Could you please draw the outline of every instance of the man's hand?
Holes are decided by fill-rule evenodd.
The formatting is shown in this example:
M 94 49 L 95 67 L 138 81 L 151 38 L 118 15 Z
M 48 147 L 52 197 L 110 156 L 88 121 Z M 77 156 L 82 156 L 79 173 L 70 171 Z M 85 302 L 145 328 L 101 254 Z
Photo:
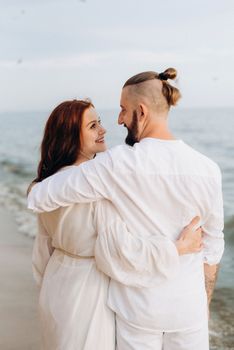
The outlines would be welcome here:
M 37 185 L 37 182 L 33 181 L 29 186 L 27 190 L 27 196 L 28 196 L 32 188 L 36 183 Z
M 202 240 L 202 231 L 201 227 L 200 227 L 196 229 L 196 228 L 199 223 L 200 219 L 201 218 L 197 216 L 192 219 L 192 220 L 183 230 L 180 235 L 178 240 L 175 242 L 179 255 L 189 254 L 194 253 L 200 252 L 201 251 L 203 247 Z

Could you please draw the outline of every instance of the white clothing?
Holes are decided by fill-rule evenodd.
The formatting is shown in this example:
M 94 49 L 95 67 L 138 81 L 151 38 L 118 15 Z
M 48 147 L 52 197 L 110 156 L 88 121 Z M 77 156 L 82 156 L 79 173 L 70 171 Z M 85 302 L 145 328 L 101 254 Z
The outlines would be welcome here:
M 143 240 L 132 235 L 127 229 L 111 202 L 104 200 L 96 203 L 77 204 L 64 208 L 60 208 L 52 212 L 38 215 L 38 226 L 39 230 L 35 240 L 33 252 L 33 270 L 35 279 L 40 287 L 39 308 L 42 328 L 43 350 L 89 350 L 93 349 L 102 350 L 110 350 L 115 348 L 115 335 L 114 314 L 107 306 L 109 278 L 96 267 L 94 258 L 95 251 L 98 256 L 98 267 L 106 272 L 112 277 L 128 285 L 146 286 L 153 281 L 155 275 L 157 279 L 160 274 L 160 267 L 164 261 L 166 265 L 178 265 L 178 255 L 172 253 L 176 250 L 172 242 L 167 243 L 170 248 L 165 248 L 168 240 L 160 240 L 156 246 L 154 241 Z M 159 270 L 156 264 L 157 259 L 159 263 Z M 82 259 L 77 257 L 92 257 Z M 162 274 L 162 279 L 166 278 Z M 97 231 L 99 235 L 97 240 Z M 142 270 L 144 274 L 142 279 Z
M 117 317 L 116 319 L 117 337 L 117 350 L 209 350 L 209 341 L 208 326 L 206 318 L 203 323 L 199 326 L 193 329 L 185 331 L 179 332 L 170 332 L 166 333 L 158 331 L 145 331 L 130 325 L 124 321 Z
M 38 216 L 39 230 L 35 240 L 33 252 L 33 270 L 35 279 L 40 287 L 39 306 L 42 334 L 42 350 L 89 350 L 93 349 L 104 350 L 115 350 L 115 326 L 114 313 L 107 307 L 107 299 L 109 283 L 109 278 L 97 269 L 94 258 L 83 259 L 73 258 L 54 248 L 63 249 L 72 254 L 83 256 L 94 256 L 94 249 L 96 237 L 96 230 L 94 224 L 94 204 L 76 204 L 67 208 L 60 208 L 50 213 L 43 213 Z
M 197 328 L 204 319 L 207 310 L 204 280 L 203 263 L 216 264 L 220 261 L 224 247 L 223 232 L 223 204 L 222 199 L 221 176 L 219 168 L 215 163 L 190 147 L 180 140 L 162 140 L 150 138 L 145 138 L 132 147 L 124 145 L 112 148 L 94 159 L 79 166 L 54 175 L 34 186 L 28 198 L 28 207 L 36 211 L 50 211 L 60 206 L 67 206 L 72 203 L 96 201 L 102 198 L 108 199 L 114 204 L 128 228 L 132 232 L 136 232 L 145 238 L 150 237 L 166 237 L 172 241 L 176 240 L 181 230 L 196 215 L 200 215 L 204 233 L 204 248 L 203 253 L 181 256 L 178 274 L 170 280 L 155 282 L 155 287 L 149 288 L 136 288 L 125 286 L 115 281 L 111 281 L 109 293 L 109 306 L 123 319 L 133 325 L 149 331 L 161 331 L 174 332 Z

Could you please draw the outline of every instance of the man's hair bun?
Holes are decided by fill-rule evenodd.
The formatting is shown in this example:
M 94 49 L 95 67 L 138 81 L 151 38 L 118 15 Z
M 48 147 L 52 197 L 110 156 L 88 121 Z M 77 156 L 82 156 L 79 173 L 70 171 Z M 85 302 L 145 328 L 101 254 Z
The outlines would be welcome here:
M 177 73 L 176 69 L 172 68 L 169 68 L 164 71 L 165 72 L 159 73 L 158 78 L 161 80 L 166 80 L 170 79 L 172 80 L 176 78 L 177 74 Z

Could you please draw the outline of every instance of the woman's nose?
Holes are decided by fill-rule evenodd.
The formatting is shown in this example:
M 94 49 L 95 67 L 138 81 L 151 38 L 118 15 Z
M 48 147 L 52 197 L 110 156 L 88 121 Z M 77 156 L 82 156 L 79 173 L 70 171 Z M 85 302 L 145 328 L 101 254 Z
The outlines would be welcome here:
M 106 133 L 106 129 L 102 126 L 100 126 L 99 133 L 100 134 L 105 134 Z

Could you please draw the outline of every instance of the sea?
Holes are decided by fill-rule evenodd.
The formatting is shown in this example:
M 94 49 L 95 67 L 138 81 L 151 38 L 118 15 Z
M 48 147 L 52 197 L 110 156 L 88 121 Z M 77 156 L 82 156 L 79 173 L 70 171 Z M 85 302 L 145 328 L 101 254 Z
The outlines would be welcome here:
M 218 350 L 234 349 L 234 229 L 234 108 L 202 108 L 190 109 L 174 108 L 171 112 L 169 117 L 171 129 L 176 137 L 181 139 L 219 164 L 222 172 L 225 220 L 225 226 L 224 230 L 226 245 L 225 252 L 221 263 L 219 275 L 211 307 L 210 328 L 211 350 Z M 36 170 L 39 158 L 41 140 L 45 124 L 50 111 L 33 111 L 31 112 L 12 112 L 0 113 L 0 206 L 7 208 L 14 214 L 20 233 L 26 235 L 32 240 L 36 234 L 36 220 L 34 215 L 26 209 L 26 191 L 29 184 L 36 176 Z M 109 147 L 124 143 L 126 129 L 117 125 L 118 110 L 100 110 L 99 113 L 103 124 L 107 131 L 106 140 Z

